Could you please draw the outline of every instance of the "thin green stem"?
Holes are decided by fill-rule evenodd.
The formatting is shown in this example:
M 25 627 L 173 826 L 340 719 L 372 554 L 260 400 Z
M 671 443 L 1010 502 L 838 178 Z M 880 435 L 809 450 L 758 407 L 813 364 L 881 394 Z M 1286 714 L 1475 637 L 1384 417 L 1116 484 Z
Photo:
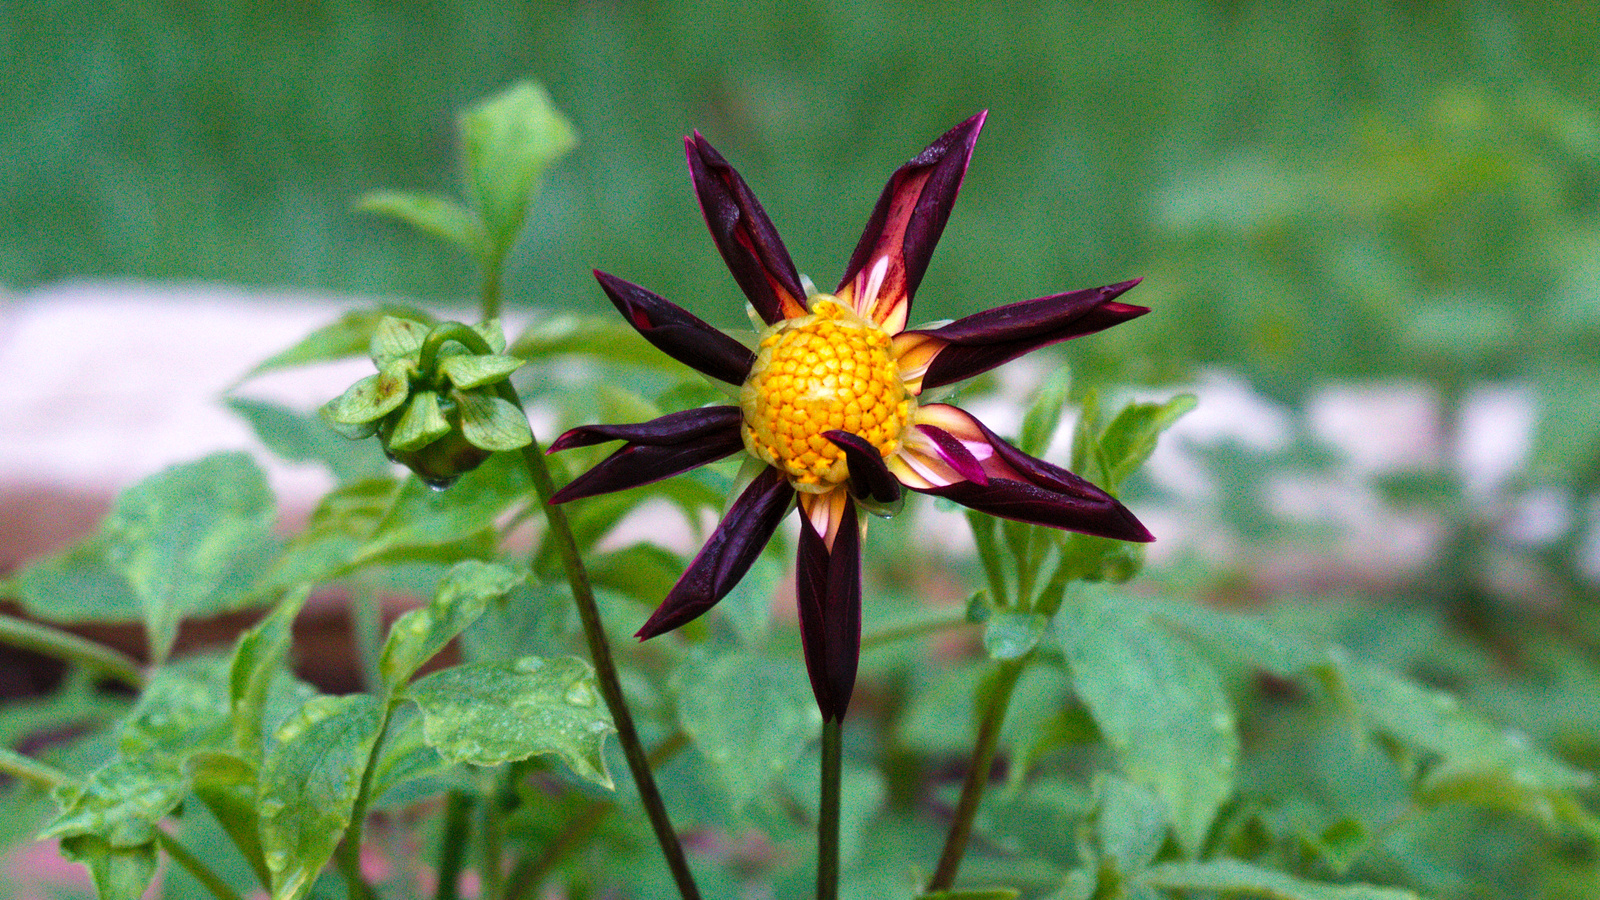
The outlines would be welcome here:
M 0 615 L 0 642 L 64 660 L 99 673 L 135 689 L 141 689 L 146 681 L 143 671 L 136 661 L 114 649 L 89 641 L 69 632 L 10 615 Z
M 697 900 L 700 896 L 684 852 L 652 774 L 648 758 L 627 704 L 587 572 L 583 563 L 570 524 L 562 507 L 549 503 L 556 489 L 537 438 L 522 448 L 522 457 L 548 524 L 549 535 L 563 564 L 596 673 L 597 684 L 611 714 L 620 746 L 673 879 L 684 900 Z M 508 380 L 495 385 L 501 397 L 522 409 L 520 398 Z M 471 343 L 465 344 L 474 352 L 486 352 Z
M 503 277 L 503 269 L 504 253 L 500 253 L 484 266 L 484 278 L 480 294 L 480 306 L 481 318 L 485 321 L 499 317 L 501 305 L 501 288 Z
M 460 875 L 464 867 L 474 799 L 466 791 L 453 790 L 447 795 L 444 824 L 440 834 L 438 861 L 438 880 L 435 893 L 435 900 L 458 900 Z
M 909 620 L 893 623 L 863 635 L 860 646 L 863 651 L 879 646 L 910 639 L 968 624 L 967 613 L 965 607 L 949 607 L 936 610 Z
M 240 894 L 236 891 L 185 846 L 180 842 L 159 829 L 155 829 L 156 840 L 166 854 L 186 870 L 219 900 L 242 900 Z
M 621 688 L 620 681 L 586 569 L 583 564 L 568 520 L 562 507 L 548 503 L 554 492 L 554 486 L 537 439 L 521 451 L 567 576 L 595 669 L 598 686 L 612 716 L 619 743 L 674 881 L 684 900 L 698 900 L 700 894 L 688 866 L 686 857 L 651 772 L 648 760 Z M 508 382 L 500 382 L 502 396 L 521 407 L 515 391 Z
M 1001 663 L 978 733 L 973 753 L 950 829 L 933 877 L 925 888 L 929 892 L 947 890 L 952 888 L 970 839 L 973 824 L 989 777 L 1001 729 L 1014 689 L 1027 664 L 1028 656 Z
M 838 895 L 840 819 L 842 770 L 842 721 L 831 718 L 824 722 L 821 743 L 821 795 L 817 825 L 818 841 L 817 900 L 836 900 Z
M 586 806 L 546 848 L 538 857 L 524 856 L 515 866 L 507 882 L 505 900 L 523 900 L 532 891 L 540 887 L 558 863 L 588 838 L 615 809 L 615 803 L 608 800 L 595 800 Z M 686 733 L 677 731 L 651 753 L 648 761 L 654 770 L 688 746 L 689 740 Z
M 700 895 L 687 864 L 687 859 L 650 770 L 649 762 L 626 701 L 586 568 L 583 563 L 570 524 L 562 508 L 549 502 L 555 491 L 552 477 L 537 438 L 522 448 L 522 456 L 572 592 L 596 674 L 597 684 L 611 714 L 619 743 L 672 876 L 684 900 L 699 900 Z M 475 355 L 492 352 L 481 335 L 461 323 L 448 323 L 434 328 L 425 339 L 419 358 L 419 367 L 424 374 L 446 340 L 458 341 Z M 521 399 L 508 379 L 494 385 L 501 398 L 522 409 Z
M 72 780 L 67 775 L 45 764 L 5 747 L 0 747 L 0 773 L 43 789 L 51 789 Z

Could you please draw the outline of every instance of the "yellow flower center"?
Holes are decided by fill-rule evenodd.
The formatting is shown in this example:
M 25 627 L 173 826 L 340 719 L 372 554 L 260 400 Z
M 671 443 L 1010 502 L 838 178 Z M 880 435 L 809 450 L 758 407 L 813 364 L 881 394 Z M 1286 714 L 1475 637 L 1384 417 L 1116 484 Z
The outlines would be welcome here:
M 843 454 L 823 433 L 841 429 L 863 438 L 887 457 L 897 451 L 915 401 L 904 386 L 891 351 L 890 336 L 829 295 L 814 296 L 810 315 L 781 321 L 763 333 L 750 376 L 741 389 L 744 443 L 749 452 L 786 472 L 792 485 L 801 491 L 824 492 L 845 481 L 848 474 Z

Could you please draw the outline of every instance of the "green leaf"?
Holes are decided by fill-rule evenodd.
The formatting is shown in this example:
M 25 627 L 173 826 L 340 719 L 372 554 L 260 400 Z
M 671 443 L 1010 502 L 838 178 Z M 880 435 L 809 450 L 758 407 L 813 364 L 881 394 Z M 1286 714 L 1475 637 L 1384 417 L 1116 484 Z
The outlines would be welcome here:
M 358 199 L 354 207 L 357 211 L 391 216 L 423 232 L 455 245 L 476 259 L 482 255 L 484 246 L 483 226 L 477 215 L 455 200 L 447 197 L 399 190 L 377 190 L 366 193 Z
M 193 792 L 204 804 L 252 868 L 261 884 L 269 884 L 271 877 L 261 843 L 257 803 L 259 792 L 257 767 L 235 754 L 221 751 L 205 751 L 192 756 L 189 762 Z
M 576 145 L 576 136 L 569 122 L 556 110 L 542 86 L 523 81 L 466 112 L 461 119 L 466 181 L 480 211 L 488 238 L 487 259 L 503 256 L 521 229 L 529 201 L 546 168 Z
M 102 839 L 92 835 L 80 835 L 61 839 L 60 852 L 65 858 L 83 864 L 89 869 L 99 900 L 139 900 L 149 887 L 156 870 L 156 854 L 154 843 L 122 848 L 112 846 Z
M 527 363 L 516 356 L 502 355 L 456 355 L 443 359 L 439 364 L 439 370 L 457 389 L 468 390 L 501 381 Z
M 924 893 L 918 895 L 917 900 L 1016 900 L 1021 896 L 1020 891 L 1010 888 L 968 888 Z
M 1565 763 L 1533 744 L 1526 736 L 1499 728 L 1448 694 L 1426 688 L 1378 666 L 1357 662 L 1336 653 L 1333 658 L 1344 695 L 1371 730 L 1417 755 L 1421 775 L 1412 789 L 1417 802 L 1427 805 L 1459 802 L 1528 815 L 1545 822 L 1595 826 L 1594 819 L 1576 798 L 1575 792 L 1593 787 L 1594 776 Z
M 1168 828 L 1165 809 L 1160 798 L 1147 788 L 1114 776 L 1105 776 L 1099 783 L 1100 802 L 1096 831 L 1103 857 L 1117 860 L 1119 871 L 1126 873 L 1144 869 L 1155 858 L 1166 838 Z
M 1246 664 L 1282 678 L 1292 678 L 1327 664 L 1327 651 L 1296 635 L 1274 626 L 1259 616 L 1212 608 L 1189 602 L 1151 602 L 1143 607 L 1155 620 L 1167 625 L 1204 646 L 1237 659 Z
M 1036 398 L 1025 414 L 1020 432 L 1018 446 L 1027 454 L 1038 457 L 1043 456 L 1059 426 L 1062 413 L 1067 402 L 1072 382 L 1071 369 L 1063 364 L 1053 370 L 1038 387 Z
M 529 656 L 515 661 L 464 664 L 426 676 L 413 683 L 407 695 L 422 709 L 425 741 L 449 761 L 487 766 L 523 759 L 536 754 L 554 754 L 583 779 L 610 789 L 614 787 L 602 753 L 604 736 L 614 730 L 587 663 L 572 657 L 542 658 Z
M 259 761 L 264 713 L 269 691 L 275 678 L 283 672 L 291 640 L 290 628 L 309 595 L 309 586 L 303 585 L 279 602 L 269 615 L 242 634 L 236 643 L 229 671 L 231 719 L 235 746 Z
M 1240 748 L 1234 717 L 1215 672 L 1196 652 L 1152 627 L 1147 620 L 1109 601 L 1093 601 L 1064 610 L 1057 626 L 1074 684 L 1129 779 L 1152 790 L 1164 803 L 1181 845 L 1192 851 L 1200 846 L 1220 805 L 1231 795 Z
M 452 427 L 441 409 L 440 397 L 436 392 L 423 390 L 413 393 L 386 445 L 392 451 L 408 451 L 420 449 L 451 432 Z
M 1105 482 L 1100 486 L 1112 492 L 1146 461 L 1153 452 L 1160 434 L 1197 405 L 1197 398 L 1190 394 L 1181 394 L 1163 403 L 1131 403 L 1121 409 L 1098 439 L 1100 456 L 1105 467 Z
M 614 364 L 623 364 L 681 374 L 683 365 L 650 344 L 632 327 L 620 321 L 617 316 L 578 316 L 570 314 L 554 314 L 537 318 L 515 341 L 511 349 L 512 354 L 527 360 L 545 359 L 565 354 L 582 354 L 601 357 Z
M 822 722 L 803 670 L 797 665 L 752 653 L 736 652 L 682 667 L 674 681 L 680 725 L 707 761 L 736 810 L 786 772 L 820 734 Z
M 330 431 L 327 421 L 315 416 L 304 415 L 277 404 L 241 397 L 231 397 L 224 400 L 227 406 L 247 422 L 257 436 L 273 454 L 288 462 L 312 462 L 324 465 L 342 482 L 380 475 L 387 471 L 388 465 L 375 444 L 355 442 Z
M 94 837 L 112 849 L 131 849 L 153 844 L 158 823 L 179 806 L 188 791 L 188 780 L 165 759 L 145 760 L 117 757 L 93 772 L 82 785 L 66 785 L 57 789 L 56 799 L 62 813 L 44 828 L 38 839 Z
M 271 874 L 273 900 L 292 900 L 306 895 L 347 829 L 373 747 L 380 736 L 382 717 L 380 703 L 368 694 L 314 697 L 276 731 L 274 744 L 263 759 L 258 806 L 264 859 Z
M 457 393 L 461 419 L 462 433 L 468 442 L 485 450 L 506 451 L 519 449 L 531 443 L 534 439 L 525 413 L 515 405 L 500 397 L 474 392 Z
M 1273 900 L 1417 900 L 1417 895 L 1407 890 L 1362 884 L 1332 885 L 1304 880 L 1237 860 L 1219 859 L 1200 862 L 1173 862 L 1159 864 L 1140 873 L 1139 881 L 1148 886 L 1171 891 L 1206 891 L 1269 898 Z
M 1048 630 L 1050 620 L 1042 614 L 1008 610 L 997 610 L 985 623 L 983 640 L 985 649 L 991 658 L 999 660 L 1017 659 L 1031 652 Z
M 31 614 L 50 621 L 144 621 L 153 660 L 164 660 L 182 618 L 236 609 L 250 600 L 256 576 L 268 566 L 278 547 L 270 531 L 275 517 L 274 500 L 261 471 L 245 453 L 224 453 L 168 469 L 137 484 L 117 498 L 99 533 L 66 553 L 43 560 L 18 577 L 18 596 Z
M 505 596 L 524 577 L 506 566 L 470 560 L 455 565 L 441 580 L 433 599 L 428 605 L 405 613 L 391 628 L 380 658 L 379 669 L 386 692 L 392 697 L 430 659 L 482 615 L 490 601 Z
M 374 331 L 383 319 L 393 317 L 405 318 L 431 325 L 434 320 L 426 313 L 412 308 L 390 305 L 385 305 L 374 309 L 354 311 L 346 314 L 335 322 L 312 333 L 295 345 L 263 361 L 240 378 L 233 387 L 265 372 L 363 355 L 368 353 Z
M 365 538 L 349 565 L 362 566 L 402 558 L 414 560 L 427 557 L 431 551 L 438 551 L 437 556 L 452 562 L 474 554 L 462 548 L 467 544 L 484 546 L 477 552 L 486 555 L 494 552 L 494 530 L 498 519 L 511 506 L 526 499 L 530 489 L 526 470 L 518 456 L 498 453 L 461 478 L 447 491 L 434 491 L 414 477 L 404 480 L 382 514 L 382 518 Z M 358 507 L 361 522 L 372 507 Z

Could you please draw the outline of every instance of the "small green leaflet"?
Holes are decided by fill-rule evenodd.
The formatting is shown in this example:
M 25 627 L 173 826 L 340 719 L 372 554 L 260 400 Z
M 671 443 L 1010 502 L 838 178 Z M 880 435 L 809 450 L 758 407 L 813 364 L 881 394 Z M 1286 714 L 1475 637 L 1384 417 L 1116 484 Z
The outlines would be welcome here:
M 570 657 L 542 658 L 529 656 L 513 661 L 469 663 L 431 674 L 413 683 L 406 695 L 422 709 L 424 740 L 450 762 L 488 766 L 526 758 L 536 754 L 555 754 L 580 777 L 608 789 L 615 787 L 602 756 L 604 737 L 615 729 L 594 682 L 593 671 L 585 661 Z

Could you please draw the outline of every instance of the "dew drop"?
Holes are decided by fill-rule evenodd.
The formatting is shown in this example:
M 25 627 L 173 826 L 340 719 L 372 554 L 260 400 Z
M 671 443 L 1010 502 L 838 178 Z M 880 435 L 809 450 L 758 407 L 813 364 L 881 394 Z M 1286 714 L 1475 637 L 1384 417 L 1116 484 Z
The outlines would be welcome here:
M 264 856 L 264 861 L 270 870 L 281 872 L 288 866 L 288 853 L 280 850 L 268 851 Z
M 529 674 L 537 671 L 544 666 L 545 662 L 542 658 L 535 656 L 525 656 L 516 660 L 513 665 L 514 670 L 520 673 Z
M 565 699 L 570 705 L 585 707 L 593 707 L 596 702 L 595 691 L 584 682 L 576 682 L 569 687 L 565 695 Z
M 453 485 L 459 476 L 436 477 L 420 476 L 419 474 L 419 479 L 429 488 L 435 492 L 443 492 Z

